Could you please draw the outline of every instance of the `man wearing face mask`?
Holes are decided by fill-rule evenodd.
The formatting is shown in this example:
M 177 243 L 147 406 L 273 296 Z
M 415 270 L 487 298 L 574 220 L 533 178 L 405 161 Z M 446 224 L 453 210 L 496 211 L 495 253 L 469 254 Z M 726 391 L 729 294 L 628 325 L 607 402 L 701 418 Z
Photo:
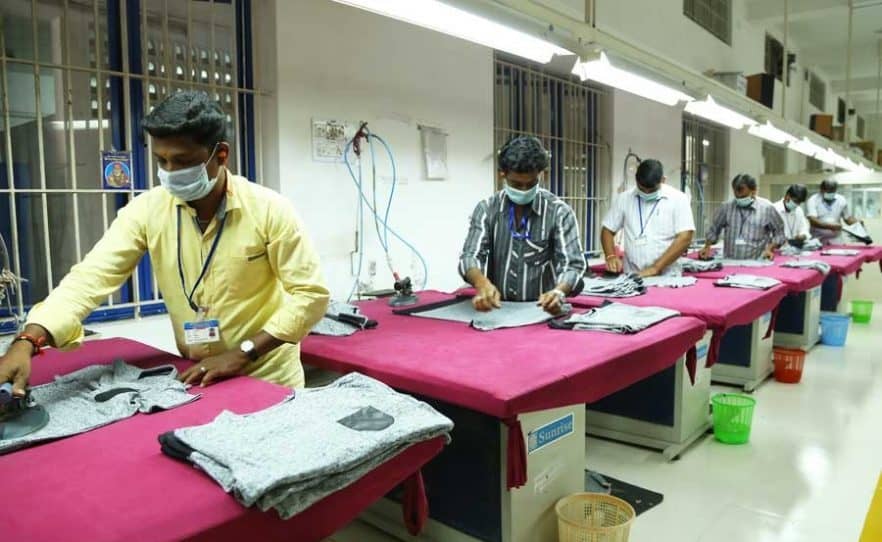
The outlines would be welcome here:
M 846 199 L 841 195 L 837 194 L 838 182 L 831 179 L 822 181 L 820 188 L 820 193 L 813 195 L 808 201 L 807 205 L 808 211 L 807 215 L 811 225 L 811 234 L 825 244 L 837 244 L 841 239 L 841 220 L 850 226 L 860 221 L 853 216 Z
M 805 186 L 801 184 L 794 184 L 789 187 L 784 197 L 773 205 L 781 218 L 784 225 L 786 239 L 799 243 L 808 239 L 810 235 L 808 222 L 800 205 L 807 199 L 807 190 Z
M 659 275 L 681 275 L 681 270 L 676 261 L 690 246 L 695 228 L 689 199 L 686 195 L 666 184 L 662 165 L 657 159 L 642 160 L 636 171 L 636 187 L 628 190 L 618 196 L 604 220 L 601 239 L 606 259 L 607 270 L 614 273 L 637 273 L 645 277 Z M 621 260 L 615 252 L 614 239 L 616 233 L 624 228 L 625 262 Z
M 230 154 L 225 113 L 202 91 L 177 92 L 158 104 L 142 123 L 149 134 L 160 186 L 136 197 L 120 211 L 106 233 L 80 264 L 76 264 L 53 292 L 31 310 L 25 330 L 0 360 L 0 382 L 13 381 L 15 395 L 24 395 L 32 359 L 45 343 L 63 349 L 75 348 L 83 339 L 82 321 L 127 279 L 147 252 L 171 320 L 178 348 L 184 357 L 200 361 L 180 376 L 188 383 L 207 385 L 226 377 L 244 373 L 293 388 L 305 385 L 297 344 L 323 315 L 330 296 L 321 278 L 317 256 L 304 234 L 289 202 L 278 194 L 231 173 L 226 167 Z
M 724 229 L 724 254 L 726 259 L 773 259 L 775 250 L 785 242 L 784 225 L 773 204 L 767 200 L 756 196 L 757 184 L 755 177 L 745 174 L 739 174 L 731 181 L 734 199 L 723 204 L 716 213 L 713 223 L 707 233 L 705 246 L 700 252 L 700 257 L 706 259 L 711 257 L 711 246 L 718 241 Z
M 540 177 L 549 166 L 549 155 L 537 137 L 520 136 L 512 139 L 501 148 L 498 155 L 498 173 L 504 184 L 502 190 L 477 205 L 471 217 L 470 228 L 461 253 L 459 268 L 460 275 L 478 290 L 472 304 L 479 310 L 488 311 L 499 307 L 501 301 L 535 301 L 553 315 L 559 312 L 565 297 L 576 292 L 586 268 L 578 224 L 574 212 L 567 204 L 547 190 L 539 189 Z

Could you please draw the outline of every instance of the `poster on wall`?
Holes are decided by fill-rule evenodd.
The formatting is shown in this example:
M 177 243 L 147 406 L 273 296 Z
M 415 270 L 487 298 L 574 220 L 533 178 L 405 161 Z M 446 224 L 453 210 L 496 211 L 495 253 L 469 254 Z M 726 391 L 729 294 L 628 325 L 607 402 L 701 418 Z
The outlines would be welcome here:
M 347 144 L 352 140 L 358 128 L 358 124 L 354 122 L 323 119 L 312 119 L 312 142 L 313 160 L 321 162 L 339 162 L 343 160 L 343 154 Z
M 131 151 L 101 151 L 101 157 L 103 184 L 104 189 L 115 190 L 128 190 L 132 188 Z
M 439 128 L 435 127 L 420 125 L 419 128 L 420 132 L 426 171 L 426 179 L 431 180 L 442 180 L 446 179 L 448 174 L 447 159 L 447 140 L 448 134 Z

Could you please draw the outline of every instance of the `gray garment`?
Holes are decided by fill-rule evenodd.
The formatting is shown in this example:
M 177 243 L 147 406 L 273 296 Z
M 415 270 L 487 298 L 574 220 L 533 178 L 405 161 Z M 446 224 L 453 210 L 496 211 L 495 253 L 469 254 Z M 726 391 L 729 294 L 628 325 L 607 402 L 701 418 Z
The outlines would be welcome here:
M 672 276 L 663 276 L 644 277 L 643 280 L 644 285 L 648 287 L 681 288 L 694 286 L 697 282 L 696 277 Z
M 725 258 L 720 261 L 724 267 L 754 267 L 759 268 L 766 267 L 770 267 L 774 265 L 774 261 L 763 259 L 751 259 L 745 260 L 727 259 Z
M 855 256 L 861 253 L 860 251 L 855 249 L 826 249 L 821 252 L 821 255 L 830 256 Z
M 274 507 L 283 519 L 288 519 L 330 494 L 347 486 L 413 444 L 447 434 L 452 430 L 453 423 L 430 406 L 409 396 L 398 393 L 382 383 L 357 373 L 350 373 L 326 387 L 297 390 L 296 394 L 279 404 L 249 415 L 239 415 L 224 411 L 210 424 L 175 430 L 175 436 L 193 449 L 190 459 L 246 506 L 256 505 L 264 511 Z M 365 416 L 366 407 L 372 408 L 371 418 L 392 417 L 393 423 L 360 430 L 352 428 L 352 417 Z
M 487 312 L 478 311 L 474 307 L 470 298 L 457 303 L 426 311 L 410 313 L 414 316 L 467 323 L 477 330 L 486 331 L 531 325 L 546 322 L 554 317 L 540 307 L 534 302 L 520 302 L 502 301 L 501 307 Z M 563 307 L 564 312 L 569 312 L 570 306 L 566 304 Z
M 580 295 L 587 296 L 595 296 L 615 298 L 633 297 L 644 294 L 646 290 L 643 279 L 636 275 L 623 274 L 613 278 L 593 277 L 584 279 L 584 286 Z
M 360 309 L 356 306 L 341 302 L 335 301 L 331 301 L 326 310 L 325 315 L 312 329 L 310 333 L 318 335 L 337 336 L 347 336 L 364 329 L 369 319 L 360 313 Z M 336 319 L 341 314 L 346 314 L 361 322 L 360 326 L 353 323 L 340 321 Z
M 49 422 L 44 428 L 20 438 L 0 441 L 0 455 L 45 441 L 83 433 L 129 417 L 139 412 L 146 413 L 174 408 L 198 399 L 200 395 L 191 395 L 184 384 L 176 380 L 177 372 L 173 365 L 169 365 L 143 370 L 118 360 L 111 365 L 100 365 L 90 366 L 69 374 L 56 377 L 53 382 L 33 387 L 31 391 L 31 397 L 35 403 L 45 408 L 49 415 Z
M 723 266 L 722 262 L 719 260 L 699 260 L 687 258 L 680 258 L 679 260 L 684 272 L 703 272 L 721 270 Z
M 714 285 L 748 289 L 753 289 L 766 290 L 782 283 L 775 278 L 743 274 L 732 274 L 716 281 Z
M 604 331 L 623 334 L 629 334 L 636 333 L 663 321 L 681 314 L 677 311 L 661 307 L 639 307 L 616 303 L 612 303 L 581 314 L 574 314 L 566 320 L 566 324 L 572 324 L 574 330 L 583 331 Z
M 530 233 L 527 239 L 514 238 L 508 215 L 512 204 L 502 191 L 479 203 L 471 216 L 469 231 L 460 256 L 459 273 L 465 279 L 467 272 L 474 268 L 480 269 L 499 290 L 504 301 L 536 301 L 540 295 L 553 289 L 562 282 L 574 290 L 586 269 L 580 229 L 573 211 L 565 202 L 547 190 L 540 189 L 528 211 L 526 232 L 515 223 L 514 228 L 520 234 Z
M 738 207 L 734 201 L 725 202 L 718 210 L 713 222 L 706 235 L 706 241 L 712 244 L 717 242 L 725 229 L 724 242 L 724 253 L 726 258 L 739 259 L 759 259 L 769 243 L 774 243 L 779 246 L 786 241 L 783 221 L 772 203 L 762 198 L 757 198 L 752 205 L 746 208 Z M 743 239 L 744 244 L 739 244 L 737 239 Z
M 816 260 L 792 260 L 782 264 L 781 267 L 796 268 L 814 269 L 825 275 L 829 274 L 831 267 L 828 263 Z

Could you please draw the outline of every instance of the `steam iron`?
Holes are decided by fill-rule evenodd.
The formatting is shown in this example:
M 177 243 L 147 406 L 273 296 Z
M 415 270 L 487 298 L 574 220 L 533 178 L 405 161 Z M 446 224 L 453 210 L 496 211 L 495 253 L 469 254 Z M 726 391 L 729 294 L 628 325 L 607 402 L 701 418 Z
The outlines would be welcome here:
M 24 397 L 15 397 L 12 392 L 12 383 L 5 383 L 0 388 L 0 441 L 19 438 L 35 432 L 46 426 L 50 417 L 44 407 L 35 404 L 29 393 Z

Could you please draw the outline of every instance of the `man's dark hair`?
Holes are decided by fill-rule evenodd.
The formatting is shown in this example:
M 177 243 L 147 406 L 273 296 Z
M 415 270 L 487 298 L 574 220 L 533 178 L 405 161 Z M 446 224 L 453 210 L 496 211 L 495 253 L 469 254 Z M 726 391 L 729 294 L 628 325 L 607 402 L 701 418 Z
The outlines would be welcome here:
M 826 179 L 821 182 L 820 187 L 822 191 L 829 192 L 836 192 L 838 188 L 838 181 L 831 179 Z
M 546 170 L 549 165 L 549 154 L 538 138 L 531 136 L 517 136 L 510 140 L 499 150 L 498 165 L 499 170 L 505 173 L 512 171 L 518 173 L 525 173 L 540 172 Z
M 172 94 L 159 103 L 154 108 L 142 121 L 142 128 L 153 137 L 185 136 L 197 143 L 212 150 L 219 142 L 228 141 L 226 116 L 217 102 L 210 99 L 208 94 L 203 91 L 186 90 Z
M 643 187 L 649 189 L 654 189 L 661 183 L 664 176 L 663 167 L 660 161 L 652 158 L 641 161 L 636 171 L 635 177 L 638 184 Z
M 732 182 L 732 186 L 733 190 L 737 190 L 742 187 L 746 187 L 752 190 L 756 190 L 757 186 L 757 182 L 755 178 L 748 174 L 738 174 L 733 178 Z
M 806 201 L 808 195 L 808 191 L 805 185 L 801 184 L 793 184 L 788 188 L 787 193 L 793 201 L 797 204 L 801 204 Z

